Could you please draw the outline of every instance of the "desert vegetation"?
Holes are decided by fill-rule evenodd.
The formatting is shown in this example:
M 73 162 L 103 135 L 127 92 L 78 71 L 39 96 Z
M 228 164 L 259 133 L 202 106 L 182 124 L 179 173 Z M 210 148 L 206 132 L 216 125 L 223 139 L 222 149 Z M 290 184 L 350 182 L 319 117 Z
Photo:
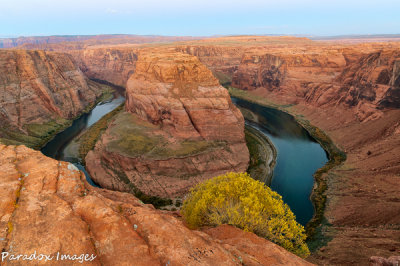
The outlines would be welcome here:
M 78 140 L 80 144 L 79 151 L 79 157 L 84 161 L 85 158 L 88 152 L 93 149 L 97 141 L 101 135 L 106 129 L 108 125 L 108 124 L 114 116 L 118 113 L 122 111 L 124 104 L 121 104 L 121 105 L 109 113 L 104 116 L 97 122 L 93 125 L 81 136 L 80 136 Z
M 108 150 L 117 153 L 123 154 L 129 157 L 145 156 L 151 158 L 161 159 L 178 158 L 194 155 L 209 151 L 210 149 L 222 148 L 226 145 L 224 141 L 189 140 L 182 140 L 172 143 L 165 137 L 160 134 L 155 134 L 159 127 L 141 119 L 136 116 L 126 112 L 122 112 L 115 117 L 110 128 L 110 132 L 114 139 L 107 146 Z
M 282 198 L 278 193 L 274 192 L 264 184 L 251 178 L 247 173 L 229 173 L 211 179 L 198 185 L 192 189 L 182 208 L 182 213 L 186 221 L 190 227 L 195 228 L 203 226 L 217 226 L 223 224 L 229 224 L 239 228 L 256 234 L 269 240 L 302 257 L 306 257 L 310 254 L 307 246 L 305 243 L 306 236 L 304 227 L 297 223 L 294 215 L 287 204 L 284 204 Z

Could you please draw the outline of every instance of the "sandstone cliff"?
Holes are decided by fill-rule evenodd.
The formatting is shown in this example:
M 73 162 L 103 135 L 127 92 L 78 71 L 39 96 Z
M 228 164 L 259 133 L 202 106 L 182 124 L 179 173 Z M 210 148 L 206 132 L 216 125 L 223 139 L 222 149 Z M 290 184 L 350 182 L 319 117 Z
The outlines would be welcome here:
M 208 67 L 219 80 L 223 84 L 228 84 L 232 81 L 232 77 L 235 72 L 240 64 L 241 58 L 244 50 L 240 47 L 221 47 L 209 45 L 184 45 L 176 47 L 177 51 L 186 53 L 198 57 L 200 61 Z
M 126 110 L 154 124 L 160 125 L 162 129 L 167 131 L 178 137 L 194 139 L 217 140 L 225 140 L 231 142 L 243 142 L 244 135 L 243 128 L 244 120 L 239 110 L 232 104 L 227 90 L 223 88 L 209 70 L 195 57 L 178 53 L 168 53 L 160 55 L 156 53 L 148 53 L 141 56 L 137 64 L 136 71 L 127 84 L 127 97 Z
M 82 50 L 69 52 L 74 57 L 83 73 L 90 78 L 109 82 L 118 86 L 125 87 L 128 79 L 134 72 L 136 67 L 137 55 L 138 49 L 128 48 L 113 48 L 90 48 Z
M 245 171 L 248 165 L 249 156 L 244 137 L 244 120 L 239 110 L 233 105 L 227 92 L 212 75 L 210 71 L 195 57 L 175 52 L 154 53 L 145 52 L 139 56 L 135 72 L 128 81 L 126 97 L 126 111 L 117 116 L 97 144 L 95 150 L 86 156 L 86 165 L 94 180 L 104 187 L 134 193 L 140 191 L 148 195 L 170 198 L 183 196 L 189 188 L 201 181 L 229 171 Z
M 325 106 L 335 106 L 339 105 L 352 110 L 360 121 L 365 121 L 382 117 L 382 112 L 378 110 L 386 107 L 399 108 L 400 84 L 397 84 L 400 77 L 399 70 L 400 55 L 398 50 L 380 51 L 362 54 L 355 51 L 347 49 L 334 54 L 323 52 L 319 54 L 304 55 L 286 53 L 280 54 L 245 54 L 237 71 L 233 77 L 232 86 L 247 90 L 261 90 L 274 91 L 294 104 L 303 101 L 307 104 L 318 107 Z
M 246 53 L 268 51 L 271 49 L 277 49 L 281 50 L 290 47 L 308 47 L 313 44 L 308 38 L 282 37 L 258 36 L 236 36 L 234 37 L 228 37 L 214 38 L 182 43 L 184 44 L 178 43 L 174 46 L 176 50 L 182 52 L 197 56 L 208 68 L 212 70 L 214 74 L 220 81 L 223 85 L 229 85 L 232 81 L 233 75 L 238 71 L 242 58 Z
M 181 46 L 176 49 L 195 55 L 211 69 L 216 73 L 221 82 L 245 90 L 262 90 L 273 91 L 280 95 L 288 101 L 295 104 L 302 100 L 315 107 L 340 105 L 352 110 L 360 121 L 379 118 L 382 114 L 378 109 L 387 108 L 398 108 L 399 99 L 399 62 L 400 58 L 399 49 L 390 47 L 385 49 L 385 45 L 377 45 L 354 47 L 343 47 L 336 45 L 325 46 L 306 42 L 303 47 L 293 46 L 289 43 L 285 46 L 275 44 L 268 39 L 269 43 L 258 44 L 254 40 L 250 46 L 242 38 L 235 41 L 244 43 L 240 47 L 236 42 L 233 46 L 228 46 L 222 41 L 211 46 L 207 40 L 192 46 Z
M 221 83 L 245 90 L 272 91 L 281 96 L 284 101 L 296 104 L 300 101 L 304 101 L 308 104 L 316 107 L 341 105 L 345 109 L 351 109 L 359 121 L 366 121 L 379 118 L 382 114 L 381 108 L 398 108 L 399 97 L 398 70 L 399 53 L 400 47 L 399 42 L 387 43 L 374 43 L 350 45 L 337 42 L 331 43 L 315 42 L 305 39 L 286 37 L 241 36 L 210 39 L 188 42 L 184 45 L 177 45 L 175 49 L 179 51 L 198 56 L 201 61 L 216 74 Z
M 56 161 L 23 146 L 8 146 L 0 145 L 0 181 L 1 185 L 0 214 L 0 247 L 5 257 L 1 265 L 24 265 L 27 261 L 18 260 L 10 261 L 11 256 L 41 254 L 51 256 L 52 260 L 42 260 L 40 265 L 81 265 L 78 260 L 72 261 L 67 259 L 61 260 L 61 255 L 74 255 L 89 254 L 88 258 L 95 256 L 95 260 L 84 262 L 86 265 L 265 265 L 311 265 L 280 247 L 251 233 L 248 233 L 227 225 L 202 231 L 193 231 L 187 228 L 179 218 L 171 213 L 156 210 L 150 205 L 145 205 L 132 195 L 100 189 L 90 186 L 86 181 L 83 173 L 77 170 L 72 164 Z
M 0 137 L 9 141 L 15 141 L 36 147 L 43 143 L 43 138 L 47 137 L 70 122 L 69 121 L 78 115 L 101 95 L 102 88 L 87 79 L 77 67 L 70 56 L 65 54 L 39 51 L 9 50 L 0 50 L 0 84 L 2 88 L 0 92 Z

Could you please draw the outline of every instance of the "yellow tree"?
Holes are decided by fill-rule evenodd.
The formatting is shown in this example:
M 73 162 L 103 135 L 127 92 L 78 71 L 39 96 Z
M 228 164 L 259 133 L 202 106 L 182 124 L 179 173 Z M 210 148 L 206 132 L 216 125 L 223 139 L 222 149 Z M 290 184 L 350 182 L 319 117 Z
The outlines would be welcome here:
M 223 224 L 229 224 L 250 232 L 252 232 L 273 242 L 302 257 L 307 257 L 310 253 L 305 242 L 306 237 L 304 227 L 297 223 L 294 215 L 286 203 L 285 205 L 281 196 L 262 183 L 253 179 L 246 173 L 229 173 L 211 179 L 194 187 L 185 201 L 181 211 L 189 226 L 193 228 L 204 226 L 217 226 Z

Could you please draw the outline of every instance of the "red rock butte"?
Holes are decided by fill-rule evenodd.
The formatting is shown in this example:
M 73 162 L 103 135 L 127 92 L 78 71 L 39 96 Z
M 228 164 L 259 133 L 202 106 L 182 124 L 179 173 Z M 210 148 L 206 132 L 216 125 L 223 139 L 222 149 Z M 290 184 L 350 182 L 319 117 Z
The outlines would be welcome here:
M 197 57 L 175 52 L 169 53 L 153 53 L 140 54 L 136 66 L 136 70 L 127 83 L 127 95 L 126 110 L 154 124 L 159 124 L 163 130 L 169 131 L 175 136 L 182 138 L 213 140 L 222 140 L 232 142 L 244 142 L 244 120 L 242 114 L 233 104 L 226 89 L 222 87 L 206 66 L 199 61 Z

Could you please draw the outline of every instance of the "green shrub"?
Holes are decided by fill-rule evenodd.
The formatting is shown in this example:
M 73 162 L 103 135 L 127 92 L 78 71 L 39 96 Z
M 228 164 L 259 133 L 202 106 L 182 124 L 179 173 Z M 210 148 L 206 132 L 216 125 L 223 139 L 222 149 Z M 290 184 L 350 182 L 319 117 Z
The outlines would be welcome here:
M 253 179 L 246 173 L 229 173 L 224 175 L 216 177 L 198 185 L 192 189 L 182 208 L 182 213 L 189 226 L 193 228 L 204 226 L 217 226 L 223 224 L 229 224 L 250 232 L 252 232 L 273 242 L 302 257 L 308 256 L 310 252 L 305 242 L 306 236 L 304 232 L 304 227 L 299 224 L 295 221 L 295 217 L 288 205 L 283 202 L 281 196 L 262 183 Z

